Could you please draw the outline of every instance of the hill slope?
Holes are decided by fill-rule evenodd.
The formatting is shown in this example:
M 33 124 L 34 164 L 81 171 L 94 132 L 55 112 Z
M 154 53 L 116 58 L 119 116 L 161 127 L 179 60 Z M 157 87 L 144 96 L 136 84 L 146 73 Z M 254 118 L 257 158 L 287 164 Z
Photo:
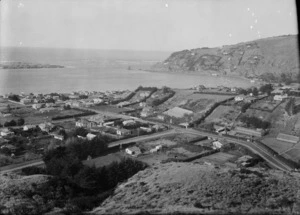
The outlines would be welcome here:
M 189 163 L 167 163 L 140 172 L 128 180 L 128 182 L 119 185 L 113 196 L 104 201 L 102 205 L 94 210 L 91 214 L 114 214 L 118 213 L 127 214 L 132 214 L 140 212 L 146 212 L 161 214 L 165 213 L 169 214 L 174 212 L 187 213 L 211 213 L 215 214 L 220 212 L 225 213 L 234 212 L 240 214 L 249 214 L 253 213 L 260 214 L 272 214 L 276 213 L 289 214 L 293 213 L 300 214 L 300 173 L 285 173 L 273 170 L 268 171 L 264 171 L 256 169 L 237 170 L 229 169 L 220 169 L 212 166 Z
M 189 50 L 185 50 L 173 53 L 172 55 L 163 62 L 157 64 L 152 67 L 152 71 L 157 71 L 180 72 L 184 71 L 205 72 L 219 73 L 225 75 L 240 75 L 251 78 L 262 78 L 266 80 L 272 79 L 277 80 L 289 79 L 296 80 L 299 70 L 298 39 L 296 35 L 289 35 L 287 36 L 282 36 L 262 39 L 249 42 L 232 45 L 224 46 L 220 48 L 200 48 Z M 283 72 L 285 75 L 282 77 Z

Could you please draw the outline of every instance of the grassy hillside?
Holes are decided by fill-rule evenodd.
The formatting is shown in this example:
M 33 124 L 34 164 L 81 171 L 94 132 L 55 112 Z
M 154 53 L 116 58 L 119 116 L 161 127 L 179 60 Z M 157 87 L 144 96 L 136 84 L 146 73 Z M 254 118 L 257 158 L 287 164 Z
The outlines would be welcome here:
M 224 168 L 220 169 L 213 166 L 188 163 L 168 163 L 162 165 L 147 169 L 136 174 L 125 183 L 119 185 L 112 197 L 106 199 L 100 207 L 94 209 L 93 214 L 133 214 L 141 212 L 145 214 L 170 214 L 174 213 L 179 214 L 216 214 L 220 213 L 251 214 L 299 214 L 300 210 L 300 173 L 286 173 L 273 170 L 265 171 L 257 169 L 229 169 Z
M 251 78 L 262 78 L 266 80 L 281 80 L 285 81 L 285 79 L 293 80 L 297 80 L 299 70 L 298 39 L 296 35 L 289 35 L 287 36 L 283 36 L 268 38 L 242 43 L 215 48 L 200 48 L 175 52 L 163 62 L 157 64 L 152 67 L 152 70 L 157 71 L 180 72 L 185 71 L 204 72 L 208 72 L 226 75 L 240 75 Z

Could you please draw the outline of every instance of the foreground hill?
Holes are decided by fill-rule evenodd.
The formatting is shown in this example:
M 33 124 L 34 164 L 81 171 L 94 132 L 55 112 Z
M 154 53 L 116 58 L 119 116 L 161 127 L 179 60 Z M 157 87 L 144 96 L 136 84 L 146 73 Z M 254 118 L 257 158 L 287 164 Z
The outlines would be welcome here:
M 215 48 L 200 48 L 189 50 L 185 50 L 173 53 L 171 56 L 164 61 L 153 66 L 152 71 L 176 72 L 191 71 L 202 73 L 200 72 L 208 72 L 226 75 L 241 75 L 250 78 L 261 78 L 267 80 L 273 79 L 274 80 L 286 81 L 297 80 L 299 70 L 298 39 L 296 35 L 290 35 L 286 36 L 283 36 L 268 38 L 242 43 Z
M 12 174 L 0 174 L 0 214 L 33 214 L 33 211 L 38 208 L 45 205 L 43 199 L 38 195 L 30 195 L 36 188 L 46 183 L 51 176 L 41 175 L 23 176 Z
M 136 174 L 125 183 L 119 185 L 115 191 L 113 196 L 104 201 L 102 205 L 94 210 L 91 214 L 133 214 L 141 212 L 153 214 L 154 213 L 160 214 L 180 213 L 196 214 L 203 213 L 226 213 L 249 214 L 253 213 L 260 214 L 272 214 L 276 213 L 285 214 L 300 214 L 300 173 L 286 173 L 274 170 L 264 171 L 256 169 L 220 169 L 212 166 L 189 163 L 168 163 L 162 165 L 147 169 Z

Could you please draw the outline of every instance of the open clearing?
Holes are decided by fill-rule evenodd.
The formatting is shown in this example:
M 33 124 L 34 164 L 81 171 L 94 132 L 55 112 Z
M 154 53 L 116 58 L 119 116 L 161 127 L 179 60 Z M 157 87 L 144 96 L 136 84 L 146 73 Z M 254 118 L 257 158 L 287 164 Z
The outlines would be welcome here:
M 196 160 L 192 162 L 196 163 L 200 161 L 209 161 L 219 164 L 223 164 L 235 158 L 236 158 L 236 156 L 231 154 L 220 152 L 213 154 Z
M 287 142 L 277 140 L 276 138 L 267 137 L 262 140 L 263 143 L 271 148 L 277 152 L 280 153 L 284 152 L 292 148 L 295 144 Z
M 114 162 L 119 162 L 125 157 L 124 154 L 125 153 L 119 152 L 115 153 L 113 153 L 103 156 L 94 159 L 83 161 L 83 165 L 84 164 L 91 167 L 94 166 L 97 168 L 101 167 L 106 166 Z
M 130 110 L 131 109 L 123 108 L 119 108 L 115 106 L 107 105 L 102 105 L 98 106 L 94 106 L 89 108 L 89 109 L 97 111 L 110 112 L 115 113 L 119 113 Z
M 205 120 L 207 122 L 212 122 L 220 124 L 229 124 L 233 122 L 239 114 L 240 112 L 240 107 L 236 106 L 225 106 L 221 105 L 215 109 Z
M 300 149 L 298 149 L 294 148 L 290 150 L 283 154 L 283 155 L 289 159 L 291 159 L 296 162 L 299 162 L 300 158 Z
M 192 90 L 177 90 L 179 89 L 175 90 L 176 94 L 171 98 L 164 103 L 158 106 L 161 110 L 170 109 L 178 106 L 187 109 L 194 111 L 194 113 L 198 113 L 203 111 L 207 109 L 209 105 L 212 105 L 213 103 L 223 101 L 233 96 L 219 95 L 207 94 L 193 93 L 196 91 Z

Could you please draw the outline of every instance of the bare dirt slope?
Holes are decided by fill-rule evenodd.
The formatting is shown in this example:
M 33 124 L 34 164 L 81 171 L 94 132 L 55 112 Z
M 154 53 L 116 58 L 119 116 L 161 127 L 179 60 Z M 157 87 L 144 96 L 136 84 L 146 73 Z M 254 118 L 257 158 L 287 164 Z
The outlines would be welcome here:
M 198 72 L 210 72 L 227 75 L 241 75 L 247 77 L 251 77 L 262 78 L 269 81 L 271 80 L 269 79 L 287 81 L 281 79 L 297 80 L 297 76 L 299 72 L 298 39 L 296 35 L 288 35 L 262 39 L 243 43 L 242 43 L 214 48 L 200 48 L 175 52 L 163 62 L 154 65 L 152 69 L 153 71 L 176 72 L 191 71 Z
M 168 163 L 159 166 L 155 166 L 138 173 L 126 182 L 118 186 L 113 196 L 104 201 L 102 205 L 95 209 L 91 214 L 133 214 L 141 212 L 155 213 L 160 214 L 181 213 L 196 214 L 203 213 L 207 214 L 226 213 L 234 212 L 240 214 L 262 213 L 267 214 L 279 213 L 282 214 L 300 214 L 300 173 L 286 173 L 274 170 L 244 169 L 245 170 L 224 168 L 221 169 L 213 166 L 188 163 Z

